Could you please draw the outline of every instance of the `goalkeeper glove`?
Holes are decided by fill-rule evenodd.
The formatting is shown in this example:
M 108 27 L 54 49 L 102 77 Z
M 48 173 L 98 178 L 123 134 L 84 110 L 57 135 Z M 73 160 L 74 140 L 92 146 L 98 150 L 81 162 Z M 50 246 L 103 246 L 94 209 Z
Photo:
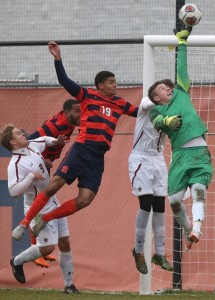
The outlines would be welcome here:
M 180 115 L 177 115 L 169 117 L 168 116 L 164 118 L 163 123 L 171 129 L 175 131 L 179 130 L 181 128 L 182 124 L 182 116 Z
M 182 125 L 182 117 L 181 115 L 177 115 L 169 117 L 168 116 L 164 118 L 162 115 L 159 115 L 154 119 L 153 124 L 156 129 L 159 129 L 163 127 L 163 125 L 164 125 L 170 128 L 171 130 L 176 131 L 180 129 Z
M 192 30 L 192 27 L 190 26 L 185 26 L 187 27 L 183 27 L 183 29 L 181 31 L 177 32 L 178 31 L 174 29 L 174 31 L 173 29 L 175 35 L 176 35 L 178 42 L 179 45 L 182 44 L 186 45 L 187 43 L 187 39 L 189 36 Z

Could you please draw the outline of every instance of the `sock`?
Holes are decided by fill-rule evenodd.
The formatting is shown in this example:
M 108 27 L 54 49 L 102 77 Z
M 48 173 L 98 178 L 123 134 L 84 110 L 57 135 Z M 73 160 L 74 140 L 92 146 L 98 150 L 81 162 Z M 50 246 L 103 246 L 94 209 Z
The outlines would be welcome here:
M 45 205 L 48 201 L 49 199 L 44 192 L 42 192 L 38 194 L 31 205 L 26 215 L 20 223 L 21 224 L 26 226 L 26 228 L 30 226 L 29 225 L 32 220 L 39 212 Z
M 53 219 L 58 219 L 64 217 L 65 217 L 74 213 L 78 210 L 76 206 L 76 198 L 74 199 L 72 199 L 65 202 L 59 207 L 50 212 L 47 213 L 43 215 L 43 220 L 47 222 L 48 222 Z
M 193 200 L 192 211 L 193 221 L 199 221 L 203 222 L 205 214 L 205 203 L 204 199 L 198 199 L 198 201 Z
M 201 227 L 202 223 L 199 219 L 199 221 L 193 221 L 193 231 L 195 231 L 201 233 Z
M 70 286 L 72 284 L 73 268 L 72 254 L 70 250 L 70 252 L 61 252 L 60 250 L 59 255 L 59 260 L 61 269 L 63 274 L 64 280 L 64 286 Z
M 165 229 L 165 222 L 164 213 L 153 212 L 152 219 L 152 226 L 154 234 L 155 246 L 155 253 L 159 255 L 165 255 L 165 251 L 164 247 L 165 243 L 165 234 L 166 236 Z
M 146 229 L 150 213 L 145 211 L 141 209 L 139 209 L 138 213 L 137 211 L 136 221 L 136 225 L 135 242 L 135 252 L 139 254 L 142 254 L 144 250 L 144 246 L 146 231 Z
M 189 220 L 188 216 L 186 212 L 185 206 L 183 202 L 181 202 L 180 209 L 178 212 L 174 212 L 174 216 L 175 218 L 178 222 L 184 229 L 185 234 L 186 233 L 189 233 L 191 229 L 190 221 Z
M 24 263 L 32 261 L 42 256 L 40 250 L 38 246 L 34 245 L 33 245 L 27 249 L 19 254 L 20 255 L 15 256 L 14 263 L 16 265 L 20 265 Z

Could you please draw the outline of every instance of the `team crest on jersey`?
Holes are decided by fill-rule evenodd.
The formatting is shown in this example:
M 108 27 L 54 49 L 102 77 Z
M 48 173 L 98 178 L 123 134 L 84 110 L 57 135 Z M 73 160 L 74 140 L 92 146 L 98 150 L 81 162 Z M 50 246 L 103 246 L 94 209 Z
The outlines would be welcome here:
M 140 187 L 138 187 L 138 192 L 141 192 L 142 190 L 142 188 Z
M 44 238 L 44 242 L 47 243 L 48 242 L 48 238 Z
M 62 173 L 67 173 L 69 168 L 69 167 L 65 165 L 65 166 L 62 167 L 61 170 Z

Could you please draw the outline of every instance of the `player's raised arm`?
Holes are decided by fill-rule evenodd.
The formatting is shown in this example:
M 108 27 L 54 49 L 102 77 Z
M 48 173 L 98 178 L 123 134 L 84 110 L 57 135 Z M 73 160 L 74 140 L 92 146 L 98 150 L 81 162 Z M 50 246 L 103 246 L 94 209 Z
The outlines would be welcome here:
M 178 47 L 177 66 L 177 87 L 182 89 L 186 92 L 188 92 L 190 87 L 190 82 L 188 74 L 187 65 L 187 40 L 191 32 L 192 27 L 186 27 L 186 29 L 184 29 L 179 32 L 174 31 L 178 41 Z
M 81 87 L 73 81 L 68 77 L 64 68 L 62 61 L 60 46 L 55 42 L 54 41 L 50 41 L 48 44 L 48 46 L 50 53 L 54 56 L 55 60 L 55 66 L 56 72 L 58 79 L 59 83 L 73 96 L 76 97 L 77 100 L 79 100 L 77 96 L 79 95 L 81 91 Z

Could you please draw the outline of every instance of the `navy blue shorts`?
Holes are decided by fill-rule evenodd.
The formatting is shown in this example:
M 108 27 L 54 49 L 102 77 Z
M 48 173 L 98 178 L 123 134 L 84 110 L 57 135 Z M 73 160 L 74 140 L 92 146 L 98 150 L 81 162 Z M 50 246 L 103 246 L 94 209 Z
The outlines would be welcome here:
M 60 176 L 62 178 L 66 181 L 66 183 L 70 185 L 72 183 L 78 178 L 78 188 L 86 188 L 92 190 L 96 194 L 98 191 L 101 182 L 102 176 L 104 169 L 104 155 L 105 151 L 101 146 L 85 144 L 75 142 L 71 148 L 70 148 L 65 157 L 59 166 L 54 175 Z

